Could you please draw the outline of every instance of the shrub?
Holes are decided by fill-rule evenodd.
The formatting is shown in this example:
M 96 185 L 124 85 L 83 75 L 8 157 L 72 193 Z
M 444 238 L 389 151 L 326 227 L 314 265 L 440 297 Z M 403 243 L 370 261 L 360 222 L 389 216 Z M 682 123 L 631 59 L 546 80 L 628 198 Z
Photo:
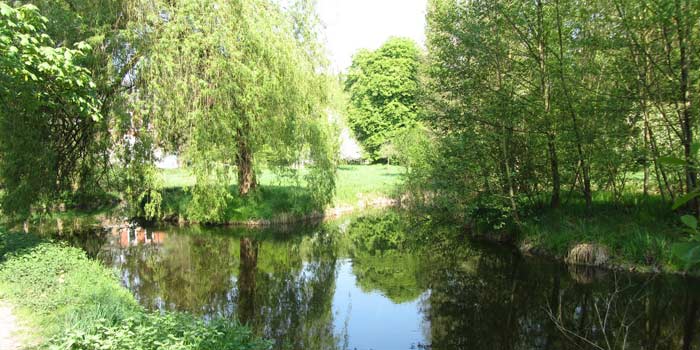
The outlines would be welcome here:
M 116 325 L 103 322 L 99 322 L 91 329 L 87 331 L 79 330 L 71 330 L 50 340 L 49 349 L 54 350 L 89 350 L 96 349 L 105 350 L 118 349 L 141 350 L 161 349 L 176 350 L 237 350 L 260 349 L 269 348 L 269 343 L 261 341 L 256 341 L 249 330 L 235 322 L 220 320 L 214 321 L 208 324 L 192 316 L 184 314 L 147 314 L 132 318 L 128 318 Z

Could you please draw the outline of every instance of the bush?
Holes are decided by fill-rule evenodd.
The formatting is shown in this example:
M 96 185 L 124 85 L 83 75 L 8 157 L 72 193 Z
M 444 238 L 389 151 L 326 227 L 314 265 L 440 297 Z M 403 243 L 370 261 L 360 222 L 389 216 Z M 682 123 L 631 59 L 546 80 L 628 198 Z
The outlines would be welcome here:
M 490 234 L 506 232 L 508 233 L 517 232 L 517 227 L 514 220 L 510 206 L 506 198 L 495 195 L 482 193 L 478 195 L 472 204 L 468 216 L 476 233 L 481 234 Z

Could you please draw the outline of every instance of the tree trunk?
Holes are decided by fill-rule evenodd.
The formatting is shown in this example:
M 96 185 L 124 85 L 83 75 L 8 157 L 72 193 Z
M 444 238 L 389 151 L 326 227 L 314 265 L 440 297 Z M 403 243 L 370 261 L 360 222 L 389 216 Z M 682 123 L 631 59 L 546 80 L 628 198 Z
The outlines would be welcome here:
M 561 186 L 555 142 L 555 135 L 556 129 L 554 121 L 551 115 L 551 94 L 548 76 L 545 32 L 544 27 L 544 23 L 543 4 L 541 0 L 536 0 L 537 9 L 538 43 L 538 59 L 540 74 L 540 81 L 544 112 L 544 118 L 549 124 L 550 131 L 547 133 L 548 143 L 548 148 L 550 160 L 552 181 L 552 191 L 550 204 L 552 208 L 559 208 L 561 201 L 560 196 Z
M 592 204 L 592 199 L 590 175 L 589 169 L 583 149 L 581 133 L 578 123 L 577 115 L 572 103 L 572 97 L 569 90 L 565 76 L 564 56 L 562 25 L 559 9 L 559 3 L 557 0 L 556 5 L 557 31 L 558 35 L 559 51 L 559 73 L 565 97 L 566 95 L 567 105 L 572 121 L 572 125 L 576 141 L 577 152 L 583 180 L 583 190 L 586 206 L 586 210 L 590 212 Z
M 251 148 L 242 131 L 239 128 L 238 135 L 238 154 L 237 156 L 238 188 L 240 196 L 246 196 L 250 191 L 255 189 L 257 186 L 256 178 L 253 169 L 253 154 Z
M 694 119 L 691 113 L 691 103 L 689 97 L 689 57 L 687 48 L 688 42 L 687 37 L 690 33 L 687 29 L 687 23 L 683 19 L 683 10 L 679 0 L 676 0 L 676 14 L 675 21 L 677 26 L 679 51 L 680 57 L 680 79 L 679 94 L 681 105 L 679 114 L 681 114 L 683 138 L 683 144 L 685 160 L 686 193 L 690 193 L 695 189 L 697 180 L 697 175 L 694 168 L 694 155 L 691 154 L 693 139 L 693 125 Z M 696 197 L 688 203 L 690 208 L 696 216 L 700 216 L 700 202 Z
M 503 160 L 505 171 L 507 186 L 508 194 L 510 202 L 511 208 L 511 214 L 515 222 L 519 223 L 519 218 L 517 206 L 516 202 L 514 197 L 515 197 L 512 178 L 509 161 L 507 143 L 506 139 L 508 135 L 506 131 L 505 127 L 503 127 L 502 150 Z
M 653 153 L 652 154 L 654 161 L 657 179 L 662 196 L 664 196 L 663 187 L 661 186 L 665 186 L 666 190 L 672 202 L 675 200 L 675 195 L 672 188 L 667 175 L 663 168 L 662 164 L 658 161 L 660 154 L 654 133 L 652 128 L 648 128 L 649 136 L 650 146 Z M 659 180 L 659 174 L 662 177 Z M 660 181 L 663 180 L 663 183 Z
M 548 134 L 548 143 L 547 143 L 549 152 L 550 162 L 552 181 L 552 191 L 550 204 L 552 208 L 558 208 L 561 203 L 560 194 L 561 188 L 561 184 L 558 165 L 558 159 L 556 151 L 556 147 L 554 141 L 554 134 Z
M 643 115 L 644 121 L 644 130 L 643 141 L 645 154 L 644 161 L 644 168 L 643 189 L 643 193 L 644 197 L 648 197 L 649 187 L 649 178 L 650 174 L 649 165 L 649 158 L 648 154 L 649 150 L 649 125 L 648 116 L 645 112 Z M 663 192 L 662 195 L 663 198 Z
M 256 277 L 257 269 L 258 243 L 256 240 L 248 238 L 240 238 L 240 253 L 239 274 L 237 283 L 238 285 L 238 305 L 237 316 L 242 323 L 251 325 L 254 322 L 255 314 Z

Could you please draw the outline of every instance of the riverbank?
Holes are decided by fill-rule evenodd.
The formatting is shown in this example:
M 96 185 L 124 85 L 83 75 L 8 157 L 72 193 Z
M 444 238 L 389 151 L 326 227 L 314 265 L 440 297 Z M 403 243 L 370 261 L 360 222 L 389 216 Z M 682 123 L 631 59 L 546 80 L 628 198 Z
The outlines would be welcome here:
M 214 224 L 253 226 L 263 226 L 273 224 L 286 224 L 328 217 L 335 217 L 367 208 L 381 208 L 394 205 L 398 186 L 402 181 L 401 176 L 405 170 L 402 166 L 378 165 L 344 165 L 338 167 L 335 194 L 331 203 L 324 208 L 315 207 L 303 183 L 298 183 L 293 180 L 278 176 L 270 172 L 262 172 L 259 181 L 259 188 L 245 199 L 238 196 L 235 184 L 231 184 L 231 197 L 228 201 L 223 218 L 215 222 L 207 222 Z M 198 223 L 202 221 L 196 205 L 192 205 L 189 190 L 195 183 L 195 179 L 184 169 L 162 170 L 161 174 L 164 190 L 159 221 L 183 223 Z
M 480 235 L 483 239 L 505 242 L 514 245 L 524 254 L 541 256 L 571 263 L 588 264 L 618 270 L 655 273 L 685 273 L 673 250 L 674 245 L 688 241 L 689 236 L 682 230 L 679 214 L 671 210 L 671 205 L 657 196 L 644 196 L 640 194 L 630 194 L 614 200 L 604 193 L 600 193 L 595 196 L 590 210 L 586 209 L 582 199 L 574 198 L 567 202 L 557 209 L 551 209 L 547 205 L 533 206 L 523 210 L 521 221 L 517 226 L 517 234 L 503 233 Z M 601 258 L 590 261 L 579 261 L 571 254 L 582 249 Z
M 276 225 L 282 225 L 335 218 L 368 210 L 397 206 L 399 202 L 398 190 L 403 180 L 402 176 L 406 170 L 402 166 L 378 165 L 344 165 L 338 167 L 335 194 L 331 203 L 323 208 L 314 207 L 303 184 L 296 183 L 267 171 L 262 172 L 258 189 L 246 198 L 238 196 L 235 184 L 231 184 L 231 197 L 228 201 L 224 218 L 213 222 L 200 220 L 197 206 L 192 205 L 189 190 L 195 183 L 194 177 L 185 169 L 160 170 L 160 179 L 162 186 L 162 202 L 159 213 L 155 219 L 143 221 L 155 221 L 174 224 L 205 224 L 257 227 Z M 89 210 L 59 206 L 53 210 L 36 214 L 24 223 L 24 231 L 59 232 L 78 230 L 92 226 L 109 226 L 131 221 L 138 218 L 131 217 L 125 205 L 119 205 L 118 197 L 114 194 L 101 201 L 101 205 Z M 23 223 L 5 222 L 6 226 L 21 229 Z
M 268 344 L 254 338 L 246 328 L 235 322 L 223 320 L 205 323 L 197 318 L 181 313 L 151 314 L 138 304 L 128 290 L 121 286 L 114 273 L 95 261 L 88 259 L 82 250 L 41 238 L 30 234 L 11 233 L 1 230 L 0 235 L 0 298 L 13 306 L 16 316 L 27 324 L 28 336 L 38 339 L 41 344 L 55 346 L 51 349 L 161 349 L 165 348 L 192 349 L 265 349 Z

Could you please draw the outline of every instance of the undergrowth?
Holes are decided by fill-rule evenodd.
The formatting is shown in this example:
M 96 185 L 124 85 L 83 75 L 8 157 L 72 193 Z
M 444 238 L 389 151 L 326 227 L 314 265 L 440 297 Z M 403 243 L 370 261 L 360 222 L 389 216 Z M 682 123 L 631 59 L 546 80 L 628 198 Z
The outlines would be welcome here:
M 535 205 L 525 209 L 521 230 L 522 239 L 559 256 L 565 256 L 572 247 L 580 243 L 600 243 L 611 249 L 612 257 L 620 263 L 631 263 L 635 265 L 674 268 L 674 260 L 671 250 L 671 244 L 685 239 L 679 228 L 678 214 L 673 212 L 669 203 L 663 201 L 657 196 L 644 196 L 640 194 L 629 194 L 614 199 L 607 193 L 599 193 L 594 196 L 592 206 L 588 211 L 582 198 L 573 198 L 565 202 L 557 209 L 551 209 L 545 204 Z
M 240 197 L 235 183 L 229 184 L 230 197 L 226 201 L 226 208 L 222 216 L 213 223 L 223 223 L 261 219 L 273 219 L 281 215 L 296 217 L 322 211 L 326 208 L 314 206 L 311 193 L 306 187 L 303 179 L 299 181 L 277 175 L 269 171 L 263 171 L 258 178 L 259 184 L 258 189 L 244 198 Z M 360 201 L 367 202 L 378 198 L 395 196 L 405 170 L 402 166 L 376 165 L 343 165 L 338 167 L 335 192 L 331 206 L 354 206 Z M 211 210 L 210 206 L 201 206 L 192 202 L 191 188 L 195 185 L 195 178 L 185 169 L 161 170 L 161 177 L 164 185 L 160 219 L 171 220 L 181 219 L 197 222 L 207 222 Z

